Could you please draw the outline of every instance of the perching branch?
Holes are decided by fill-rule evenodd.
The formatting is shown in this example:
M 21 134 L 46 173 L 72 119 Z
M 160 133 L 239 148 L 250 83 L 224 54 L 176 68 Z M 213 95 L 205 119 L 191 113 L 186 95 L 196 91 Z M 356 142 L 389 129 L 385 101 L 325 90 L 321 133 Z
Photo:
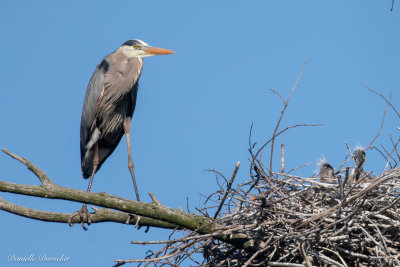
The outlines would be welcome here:
M 38 177 L 42 184 L 40 186 L 19 184 L 4 181 L 0 181 L 0 191 L 5 192 L 52 199 L 60 199 L 96 205 L 105 208 L 100 209 L 93 213 L 91 218 L 93 223 L 104 222 L 112 222 L 136 224 L 137 215 L 141 215 L 140 226 L 150 226 L 174 229 L 186 229 L 194 231 L 201 234 L 215 234 L 215 238 L 220 240 L 251 251 L 254 250 L 255 242 L 242 234 L 237 234 L 225 235 L 219 232 L 220 225 L 219 225 L 209 218 L 187 213 L 164 206 L 150 193 L 152 199 L 152 203 L 139 202 L 107 194 L 103 192 L 99 193 L 95 193 L 62 187 L 53 183 L 42 170 L 26 159 L 14 154 L 6 149 L 1 150 L 23 164 Z M 0 198 L 0 209 L 12 213 L 29 218 L 46 221 L 67 223 L 68 219 L 71 214 L 41 211 L 23 207 L 7 202 Z M 77 218 L 72 222 L 79 222 Z
M 0 198 L 0 210 L 1 210 L 28 218 L 49 222 L 68 223 L 68 220 L 71 214 L 66 213 L 50 212 L 33 209 L 24 207 L 11 203 Z M 107 208 L 99 209 L 92 207 L 95 211 L 94 213 L 91 213 L 91 223 L 111 222 L 134 225 L 136 224 L 137 218 L 138 216 L 112 210 Z M 156 220 L 146 217 L 141 217 L 140 221 L 140 225 L 162 228 L 172 229 L 176 227 L 176 225 L 158 220 Z M 74 217 L 72 220 L 73 223 L 80 223 L 80 219 L 78 217 Z

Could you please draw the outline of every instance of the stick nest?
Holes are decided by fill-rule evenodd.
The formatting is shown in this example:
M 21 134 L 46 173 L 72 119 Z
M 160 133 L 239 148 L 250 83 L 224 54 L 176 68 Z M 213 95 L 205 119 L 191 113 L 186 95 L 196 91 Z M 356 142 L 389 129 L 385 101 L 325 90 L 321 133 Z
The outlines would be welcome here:
M 400 169 L 394 169 L 383 173 L 368 181 L 366 176 L 351 184 L 339 176 L 336 184 L 321 183 L 318 178 L 305 178 L 282 173 L 272 173 L 267 175 L 260 160 L 253 160 L 251 166 L 251 181 L 242 184 L 231 190 L 221 189 L 207 198 L 206 203 L 220 204 L 223 197 L 229 192 L 224 205 L 224 214 L 215 220 L 221 227 L 213 234 L 203 235 L 192 232 L 181 238 L 158 242 L 167 244 L 159 251 L 150 255 L 147 262 L 141 262 L 146 266 L 152 264 L 174 266 L 187 265 L 187 259 L 200 266 L 363 266 L 400 266 L 400 208 L 399 203 Z M 240 246 L 221 241 L 220 236 L 247 240 Z M 213 205 L 197 211 L 206 215 L 220 205 Z
M 208 260 L 206 266 L 283 266 L 400 266 L 400 227 L 399 184 L 400 170 L 396 169 L 385 172 L 369 181 L 362 177 L 356 184 L 343 184 L 339 176 L 337 184 L 329 184 L 321 183 L 315 179 L 305 178 L 282 174 L 274 174 L 269 178 L 264 171 L 260 162 L 253 162 L 253 169 L 255 173 L 254 180 L 249 186 L 262 192 L 249 200 L 245 185 L 239 186 L 232 195 L 231 199 L 235 199 L 232 204 L 237 209 L 219 219 L 221 224 L 231 228 L 236 228 L 235 234 L 241 233 L 254 241 L 256 249 L 252 252 L 245 249 L 236 249 L 231 245 L 225 243 L 215 242 L 207 251 Z

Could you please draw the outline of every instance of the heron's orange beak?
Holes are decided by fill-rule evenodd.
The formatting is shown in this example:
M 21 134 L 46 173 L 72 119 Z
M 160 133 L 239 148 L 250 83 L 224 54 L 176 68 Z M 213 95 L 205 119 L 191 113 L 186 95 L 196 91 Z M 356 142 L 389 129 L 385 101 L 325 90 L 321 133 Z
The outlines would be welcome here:
M 160 55 L 172 54 L 175 53 L 174 51 L 162 48 L 147 46 L 148 47 L 143 47 L 142 50 L 149 54 Z

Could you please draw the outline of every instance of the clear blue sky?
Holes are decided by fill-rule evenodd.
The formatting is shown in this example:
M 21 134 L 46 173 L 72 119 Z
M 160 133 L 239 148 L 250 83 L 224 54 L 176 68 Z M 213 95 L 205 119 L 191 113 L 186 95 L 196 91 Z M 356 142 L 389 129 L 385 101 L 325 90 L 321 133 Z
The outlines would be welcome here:
M 347 156 L 346 141 L 353 148 L 357 145 L 367 146 L 378 131 L 385 106 L 383 101 L 365 89 L 361 83 L 387 95 L 391 92 L 393 105 L 399 105 L 400 65 L 400 2 L 395 2 L 395 10 L 390 13 L 391 1 L 200 1 L 0 1 L 1 62 L 0 67 L 0 146 L 26 157 L 45 170 L 52 180 L 59 185 L 86 190 L 88 181 L 81 178 L 79 147 L 80 114 L 86 86 L 97 63 L 128 39 L 139 38 L 153 45 L 174 50 L 174 55 L 146 58 L 132 128 L 133 155 L 139 190 L 144 201 L 150 201 L 147 192 L 153 192 L 163 204 L 176 208 L 186 206 L 186 196 L 192 211 L 199 203 L 200 194 L 206 195 L 217 190 L 214 175 L 202 170 L 214 168 L 229 176 L 238 160 L 243 163 L 236 180 L 242 182 L 248 179 L 248 137 L 250 125 L 254 122 L 253 140 L 260 143 L 270 137 L 282 106 L 279 98 L 269 91 L 271 87 L 287 97 L 304 61 L 308 58 L 309 62 L 293 96 L 282 126 L 300 123 L 325 123 L 321 127 L 295 129 L 277 140 L 285 143 L 287 169 L 324 157 L 336 167 Z M 111 266 L 116 258 L 130 259 L 144 257 L 148 247 L 130 245 L 131 240 L 164 240 L 169 232 L 153 229 L 147 234 L 132 227 L 108 223 L 92 225 L 84 232 L 78 224 L 71 228 L 67 225 L 34 221 L 0 211 L 0 266 L 15 266 L 7 261 L 8 255 L 26 256 L 30 254 L 72 257 L 69 266 Z M 135 198 L 127 165 L 126 143 L 124 139 L 95 177 L 92 192 L 102 191 L 128 198 Z M 3 199 L 25 206 L 51 211 L 74 212 L 82 204 L 53 200 L 45 200 L 0 193 Z M 37 179 L 21 164 L 1 153 L 0 158 L 0 179 L 19 183 L 38 184 Z M 375 143 L 389 146 L 389 133 L 398 138 L 399 119 L 390 111 L 387 116 L 381 138 Z M 386 164 L 376 152 L 368 152 L 365 168 L 377 174 Z M 309 176 L 318 168 L 314 165 L 299 171 L 299 175 Z M 25 266 L 41 266 L 37 261 Z

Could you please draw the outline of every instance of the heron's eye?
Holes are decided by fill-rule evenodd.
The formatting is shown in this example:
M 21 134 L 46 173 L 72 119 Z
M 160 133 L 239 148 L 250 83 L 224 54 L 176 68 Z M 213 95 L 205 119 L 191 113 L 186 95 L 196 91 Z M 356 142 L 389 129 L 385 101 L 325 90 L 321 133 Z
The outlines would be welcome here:
M 133 47 L 133 48 L 137 49 L 139 47 L 138 44 L 134 44 Z

